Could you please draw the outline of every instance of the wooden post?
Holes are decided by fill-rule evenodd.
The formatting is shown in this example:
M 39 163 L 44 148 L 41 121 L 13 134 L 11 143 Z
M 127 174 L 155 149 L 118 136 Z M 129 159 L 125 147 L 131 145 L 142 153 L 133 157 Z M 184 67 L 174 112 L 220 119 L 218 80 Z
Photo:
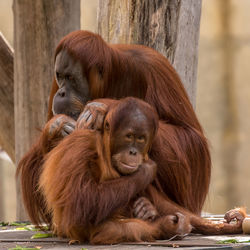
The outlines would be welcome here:
M 54 50 L 60 39 L 68 33 L 72 31 L 80 28 L 80 0 L 51 0 L 47 1 L 41 0 L 32 1 L 28 0 L 14 0 L 14 47 L 15 51 L 14 70 L 14 89 L 15 111 L 15 149 L 16 163 L 18 163 L 21 157 L 28 151 L 38 134 L 38 129 L 42 129 L 46 121 L 49 92 L 53 76 Z M 20 192 L 19 185 L 17 185 L 17 220 L 26 220 L 26 216 L 21 204 Z
M 14 128 L 14 72 L 13 51 L 12 47 L 8 43 L 0 31 L 0 74 L 1 78 L 0 85 L 0 138 L 0 144 L 3 150 L 5 150 L 14 163 L 15 157 L 15 142 L 14 135 L 15 137 Z
M 180 76 L 191 100 L 194 107 L 195 105 L 196 84 L 197 72 L 198 50 L 199 29 L 200 25 L 201 5 L 201 0 L 171 0 L 167 1 L 155 0 L 99 0 L 98 19 L 98 33 L 107 41 L 113 43 L 128 43 L 143 44 L 154 48 L 167 57 L 176 69 Z

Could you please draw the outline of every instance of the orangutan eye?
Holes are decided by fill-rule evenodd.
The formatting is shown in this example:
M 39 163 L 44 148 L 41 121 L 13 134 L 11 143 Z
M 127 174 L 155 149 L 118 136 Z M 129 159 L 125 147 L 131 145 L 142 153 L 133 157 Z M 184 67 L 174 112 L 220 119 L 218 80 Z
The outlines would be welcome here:
M 130 134 L 126 134 L 126 139 L 131 140 L 133 139 L 133 135 L 129 133 Z
M 139 143 L 143 143 L 145 140 L 145 136 L 139 136 L 137 139 L 137 140 Z
M 63 79 L 62 78 L 62 74 L 61 74 L 58 72 L 56 72 L 56 76 L 57 80 Z
M 65 79 L 70 81 L 74 81 L 74 77 L 72 75 L 68 74 L 66 76 L 65 74 Z

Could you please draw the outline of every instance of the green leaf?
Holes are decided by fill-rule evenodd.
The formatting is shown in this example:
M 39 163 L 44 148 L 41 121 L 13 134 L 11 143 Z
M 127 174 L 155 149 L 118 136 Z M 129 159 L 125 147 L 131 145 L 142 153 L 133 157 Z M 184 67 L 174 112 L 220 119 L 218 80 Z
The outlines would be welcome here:
M 226 240 L 218 241 L 218 244 L 225 244 L 234 243 L 232 244 L 239 243 L 250 243 L 250 240 L 244 241 L 240 241 L 236 239 L 230 239 Z
M 27 226 L 23 227 L 18 227 L 13 230 L 19 230 L 32 231 L 40 231 L 38 229 L 33 226 Z
M 23 247 L 16 245 L 16 247 L 12 248 L 7 249 L 9 250 L 37 250 L 40 248 L 35 248 Z
M 31 224 L 28 222 L 12 222 L 7 225 L 12 226 L 26 226 Z
M 37 228 L 37 231 L 49 231 L 49 227 L 47 226 L 42 226 L 41 228 Z
M 19 231 L 27 230 L 25 227 L 19 227 L 17 228 L 13 229 Z
M 53 237 L 53 234 L 52 233 L 38 233 L 36 234 L 35 234 L 30 238 L 33 239 L 48 238 Z
M 234 239 L 229 239 L 227 240 L 223 240 L 218 242 L 218 244 L 222 244 L 235 243 L 239 243 L 238 240 Z
M 23 228 L 28 231 L 41 231 L 41 229 L 34 227 L 36 226 L 30 225 Z
M 8 226 L 10 224 L 7 222 L 0 222 L 0 226 Z

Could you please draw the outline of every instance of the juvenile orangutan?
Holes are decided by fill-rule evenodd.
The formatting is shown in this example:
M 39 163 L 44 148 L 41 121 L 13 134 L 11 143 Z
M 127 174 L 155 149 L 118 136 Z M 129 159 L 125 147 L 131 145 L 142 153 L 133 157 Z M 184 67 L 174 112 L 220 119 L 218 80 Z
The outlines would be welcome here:
M 241 231 L 241 222 L 234 225 L 223 223 L 217 226 L 177 206 L 167 198 L 161 190 L 156 171 L 157 166 L 148 154 L 149 150 L 156 135 L 159 121 L 155 112 L 148 104 L 138 99 L 130 97 L 119 101 L 106 100 L 107 112 L 103 125 L 103 130 L 98 131 L 83 129 L 85 118 L 80 117 L 76 125 L 77 129 L 71 134 L 65 138 L 49 153 L 42 170 L 40 181 L 40 190 L 43 195 L 47 205 L 46 209 L 51 212 L 52 223 L 54 231 L 57 235 L 80 241 L 88 241 L 94 244 L 111 244 L 130 241 L 152 241 L 158 239 L 166 239 L 174 235 L 183 235 L 191 231 L 214 234 L 223 233 L 235 233 Z

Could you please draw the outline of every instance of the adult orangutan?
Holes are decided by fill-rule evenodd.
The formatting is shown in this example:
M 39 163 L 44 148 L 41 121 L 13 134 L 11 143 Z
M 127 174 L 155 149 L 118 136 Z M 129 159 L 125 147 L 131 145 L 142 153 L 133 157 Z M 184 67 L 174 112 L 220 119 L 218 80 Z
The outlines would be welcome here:
M 18 172 L 21 178 L 22 190 L 25 206 L 33 223 L 38 224 L 42 221 L 50 222 L 50 217 L 44 207 L 44 203 L 40 193 L 37 189 L 38 181 L 45 155 L 66 135 L 74 130 L 75 122 L 87 102 L 97 98 L 110 98 L 117 99 L 128 96 L 133 96 L 143 99 L 156 109 L 161 121 L 158 134 L 150 152 L 151 159 L 157 163 L 157 177 L 164 193 L 171 200 L 182 207 L 197 214 L 200 214 L 208 189 L 210 178 L 210 156 L 206 140 L 183 86 L 176 72 L 165 57 L 152 49 L 141 45 L 113 45 L 105 43 L 99 35 L 85 31 L 75 31 L 63 38 L 56 49 L 55 60 L 55 77 L 52 87 L 50 98 L 48 120 L 55 114 L 66 114 L 66 116 L 50 121 L 46 126 L 37 142 L 23 158 L 19 163 Z M 86 120 L 86 124 L 89 128 L 98 129 L 102 123 L 102 118 L 99 114 L 103 104 L 90 102 L 82 115 Z
M 157 115 L 148 104 L 138 99 L 129 97 L 120 101 L 111 101 L 105 118 L 103 131 L 96 131 L 80 128 L 86 124 L 81 119 L 77 121 L 77 129 L 54 148 L 48 155 L 43 168 L 40 179 L 40 190 L 44 196 L 47 206 L 47 210 L 51 211 L 53 228 L 55 233 L 60 236 L 65 236 L 77 241 L 89 241 L 96 244 L 111 244 L 132 241 L 151 241 L 159 239 L 166 239 L 174 235 L 184 235 L 192 230 L 201 233 L 217 234 L 242 232 L 241 220 L 236 224 L 221 223 L 217 225 L 207 221 L 181 208 L 176 206 L 155 188 L 162 189 L 156 177 L 156 165 L 149 157 L 148 153 L 157 131 L 158 123 Z

